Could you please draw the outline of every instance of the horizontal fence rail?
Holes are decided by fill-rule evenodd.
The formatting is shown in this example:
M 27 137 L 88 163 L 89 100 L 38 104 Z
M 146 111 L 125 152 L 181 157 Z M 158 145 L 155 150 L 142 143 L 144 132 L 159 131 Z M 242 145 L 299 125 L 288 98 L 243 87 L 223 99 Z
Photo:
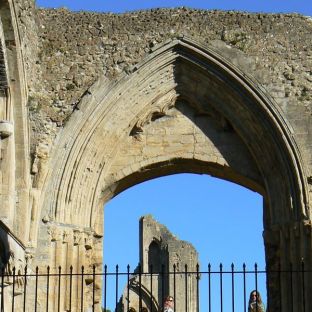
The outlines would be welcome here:
M 283 294 L 288 294 L 287 302 L 290 302 L 292 307 L 300 303 L 301 311 L 307 312 L 306 301 L 306 282 L 311 273 L 302 263 L 300 267 L 295 268 L 290 264 L 288 269 L 266 270 L 260 270 L 256 264 L 250 270 L 244 265 L 240 268 L 236 268 L 233 264 L 228 268 L 224 268 L 222 264 L 214 268 L 209 264 L 204 268 L 197 265 L 193 269 L 187 266 L 181 267 L 174 265 L 169 270 L 166 265 L 156 268 L 150 265 L 145 273 L 139 264 L 133 271 L 129 266 L 124 270 L 120 270 L 119 265 L 109 270 L 105 264 L 103 272 L 97 272 L 95 267 L 86 269 L 82 267 L 75 271 L 72 266 L 67 269 L 48 267 L 39 271 L 38 267 L 33 271 L 26 266 L 23 271 L 17 271 L 14 267 L 9 275 L 3 268 L 1 276 L 1 290 L 0 312 L 9 311 L 46 311 L 82 311 L 101 311 L 154 312 L 163 311 L 163 302 L 168 295 L 172 296 L 175 311 L 188 312 L 211 311 L 244 312 L 249 311 L 249 295 L 252 290 L 260 293 L 265 307 L 265 311 L 271 311 L 270 302 L 271 290 L 276 291 L 273 297 L 281 303 Z M 256 311 L 264 312 L 260 303 L 256 302 Z M 293 307 L 290 311 L 299 311 Z M 275 294 L 279 292 L 279 299 Z M 281 290 L 286 288 L 288 292 Z

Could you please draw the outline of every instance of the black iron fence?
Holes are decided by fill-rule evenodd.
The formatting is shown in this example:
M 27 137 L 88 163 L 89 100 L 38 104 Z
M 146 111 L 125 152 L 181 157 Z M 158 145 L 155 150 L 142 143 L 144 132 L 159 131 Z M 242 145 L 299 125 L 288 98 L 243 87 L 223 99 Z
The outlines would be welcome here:
M 169 295 L 173 296 L 174 300 L 175 311 L 195 312 L 202 311 L 217 311 L 248 312 L 250 291 L 260 292 L 266 311 L 277 311 L 276 306 L 281 306 L 285 300 L 292 308 L 288 311 L 300 311 L 307 312 L 307 296 L 311 291 L 307 290 L 307 280 L 312 273 L 302 264 L 295 269 L 290 265 L 288 269 L 264 270 L 259 269 L 257 265 L 247 269 L 246 264 L 237 269 L 233 264 L 228 268 L 224 268 L 222 264 L 214 268 L 209 264 L 205 268 L 198 265 L 193 268 L 186 266 L 182 267 L 174 265 L 168 270 L 168 265 L 164 265 L 156 270 L 151 266 L 145 271 L 139 266 L 132 270 L 129 265 L 124 271 L 117 266 L 110 269 L 105 265 L 103 272 L 98 272 L 95 267 L 86 269 L 82 266 L 78 271 L 71 267 L 65 270 L 60 267 L 53 269 L 49 267 L 40 271 L 38 267 L 33 271 L 26 267 L 22 271 L 18 271 L 14 268 L 8 273 L 2 269 L 0 292 L 1 290 L 0 312 L 9 311 L 71 311 L 75 312 L 108 311 L 154 312 L 162 311 L 164 299 Z M 270 307 L 272 297 L 275 303 L 274 309 Z M 294 307 L 300 305 L 300 310 Z

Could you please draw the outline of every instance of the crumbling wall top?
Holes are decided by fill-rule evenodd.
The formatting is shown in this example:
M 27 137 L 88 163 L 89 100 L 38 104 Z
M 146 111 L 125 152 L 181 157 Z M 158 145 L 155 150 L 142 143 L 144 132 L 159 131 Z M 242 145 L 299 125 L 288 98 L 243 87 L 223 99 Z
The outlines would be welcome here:
M 122 14 L 82 12 L 72 12 L 66 9 L 38 9 L 37 14 L 40 47 L 37 61 L 42 71 L 41 86 L 30 94 L 29 107 L 33 121 L 34 140 L 47 141 L 43 137 L 45 132 L 53 137 L 69 118 L 87 89 L 102 75 L 112 80 L 139 62 L 149 53 L 154 46 L 171 38 L 184 35 L 210 46 L 215 41 L 223 41 L 228 47 L 241 52 L 254 63 L 248 74 L 260 73 L 256 78 L 264 85 L 274 89 L 277 96 L 286 96 L 290 100 L 298 100 L 308 108 L 311 95 L 308 90 L 312 80 L 310 71 L 312 44 L 309 39 L 312 29 L 312 24 L 308 18 L 297 14 L 254 14 L 241 12 L 196 10 L 181 7 L 174 9 L 155 9 Z M 279 85 L 282 80 L 286 82 L 282 91 Z M 263 73 L 264 68 L 268 74 Z

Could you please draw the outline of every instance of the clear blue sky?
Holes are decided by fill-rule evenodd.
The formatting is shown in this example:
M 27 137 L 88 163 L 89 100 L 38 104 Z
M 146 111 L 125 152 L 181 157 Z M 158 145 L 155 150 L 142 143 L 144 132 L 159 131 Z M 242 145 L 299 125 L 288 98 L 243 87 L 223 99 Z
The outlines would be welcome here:
M 181 1 L 175 0 L 138 0 L 140 1 L 132 0 L 84 0 L 37 0 L 38 6 L 49 7 L 62 7 L 64 6 L 72 10 L 89 10 L 107 12 L 121 12 L 159 7 L 171 7 L 184 6 L 196 8 L 208 9 L 239 10 L 253 12 L 297 12 L 302 14 L 312 16 L 312 1 L 308 0 L 239 0 L 235 1 L 231 0 L 226 1 L 224 0 L 179 0 Z
M 222 261 L 228 270 L 232 261 L 240 268 L 244 261 L 250 268 L 255 262 L 259 263 L 260 268 L 264 268 L 264 250 L 262 236 L 262 197 L 256 193 L 229 182 L 203 175 L 182 174 L 157 179 L 137 185 L 125 191 L 109 202 L 105 208 L 105 237 L 104 260 L 111 271 L 118 262 L 121 271 L 125 271 L 127 263 L 133 269 L 137 264 L 139 259 L 138 244 L 138 223 L 140 216 L 150 213 L 160 222 L 164 224 L 181 239 L 191 242 L 200 254 L 200 264 L 205 269 L 209 261 L 216 267 Z M 210 1 L 176 1 L 170 0 L 140 1 L 126 0 L 122 1 L 102 0 L 38 0 L 36 5 L 44 7 L 66 7 L 72 10 L 88 10 L 104 12 L 122 12 L 159 7 L 171 7 L 184 6 L 196 8 L 212 9 L 237 10 L 253 12 L 280 12 L 289 13 L 296 12 L 305 15 L 312 16 L 312 0 L 292 0 L 224 1 L 220 0 Z M 261 286 L 263 291 L 264 281 Z

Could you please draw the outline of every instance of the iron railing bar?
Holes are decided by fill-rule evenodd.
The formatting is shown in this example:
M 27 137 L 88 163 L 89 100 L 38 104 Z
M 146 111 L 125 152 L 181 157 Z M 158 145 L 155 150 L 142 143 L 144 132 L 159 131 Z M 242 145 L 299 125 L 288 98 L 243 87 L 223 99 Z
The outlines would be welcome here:
M 188 312 L 188 290 L 187 275 L 188 274 L 187 269 L 187 264 L 185 264 L 185 273 L 184 271 L 185 277 L 185 312 Z
M 23 312 L 27 311 L 26 310 L 26 304 L 27 288 L 27 266 L 26 264 L 24 271 L 24 287 L 23 302 Z
M 164 264 L 162 264 L 161 269 L 161 301 L 163 304 L 164 300 L 164 284 L 165 286 L 164 281 L 164 271 L 165 267 Z
M 12 292 L 12 312 L 14 312 L 15 304 L 15 281 L 16 273 L 16 269 L 17 268 L 13 267 L 13 285 L 12 289 L 13 287 Z
M 93 267 L 93 278 L 92 293 L 92 312 L 95 312 L 95 282 L 96 284 L 95 277 L 95 272 L 96 268 L 94 264 Z
M 246 312 L 246 303 L 247 305 L 246 300 L 246 265 L 244 262 L 243 267 L 243 287 L 244 295 L 243 293 L 244 297 L 244 312 Z
M 127 310 L 125 311 L 129 312 L 130 296 L 130 266 L 128 263 L 127 268 Z
M 278 275 L 279 289 L 280 287 L 279 292 L 279 302 L 280 300 L 279 305 L 282 310 L 282 296 L 281 281 L 281 265 L 279 262 L 278 267 Z
M 150 312 L 153 312 L 153 266 L 154 265 L 150 264 L 150 295 L 151 293 L 150 300 Z
M 104 268 L 104 309 L 106 312 L 107 304 L 107 265 L 105 265 Z
M 47 277 L 46 275 L 47 279 L 47 293 L 46 308 L 46 312 L 50 311 L 49 310 L 49 278 L 50 278 L 49 274 L 50 270 L 50 268 L 48 265 L 47 270 Z
M 290 263 L 290 289 L 291 297 L 290 295 L 291 301 L 291 311 L 294 312 L 293 296 L 293 278 L 292 267 L 292 263 Z
M 258 281 L 257 264 L 256 262 L 254 266 L 255 268 L 255 288 L 257 297 L 256 298 L 256 311 L 258 311 Z
M 5 269 L 6 268 L 2 267 L 1 272 L 1 312 L 4 312 L 4 278 L 5 274 L 4 273 Z
M 69 312 L 73 311 L 72 310 L 72 279 L 73 275 L 72 274 L 73 270 L 73 266 L 70 266 L 70 287 L 69 302 Z
M 120 266 L 116 265 L 115 285 L 115 311 L 117 311 L 118 301 L 118 281 L 119 267 Z
M 305 274 L 304 267 L 304 262 L 303 258 L 301 262 L 302 280 L 302 297 L 303 303 L 302 301 L 303 305 L 303 312 L 307 311 L 306 310 L 305 303 L 305 283 L 304 272 Z
M 196 278 L 196 311 L 199 312 L 199 264 L 197 263 L 196 267 L 197 271 Z
M 211 275 L 210 268 L 211 270 L 211 265 L 209 262 L 208 267 L 208 300 L 209 312 L 211 312 Z
M 270 302 L 269 297 L 270 299 L 270 295 L 269 293 L 270 289 L 268 289 L 268 293 L 266 294 L 268 294 L 267 307 L 267 311 L 269 312 L 270 310 Z M 267 270 L 266 277 L 267 281 L 270 281 L 270 272 L 267 268 L 266 266 L 266 272 Z
M 174 286 L 174 307 L 176 307 L 176 264 L 174 264 L 173 267 L 173 272 L 174 272 L 173 276 L 174 280 L 173 278 Z
M 60 312 L 60 300 L 61 284 L 61 266 L 59 266 L 59 268 L 57 269 L 59 269 L 58 284 L 58 312 Z
M 37 265 L 36 269 L 36 273 L 35 288 L 35 312 L 37 312 L 37 304 L 38 288 L 38 275 L 39 269 Z
M 141 276 L 142 269 L 141 262 L 139 265 L 139 311 L 142 311 L 142 274 Z
M 223 266 L 224 265 L 220 264 L 220 273 L 219 271 L 220 275 L 220 311 L 223 312 L 223 278 L 222 274 L 223 274 L 222 270 Z
M 83 312 L 84 304 L 84 295 L 83 297 L 84 291 L 84 266 L 82 266 L 81 269 L 81 312 Z
M 231 281 L 232 285 L 231 283 L 232 287 L 232 312 L 235 312 L 235 300 L 234 285 L 234 265 L 232 262 L 231 266 L 232 270 Z

